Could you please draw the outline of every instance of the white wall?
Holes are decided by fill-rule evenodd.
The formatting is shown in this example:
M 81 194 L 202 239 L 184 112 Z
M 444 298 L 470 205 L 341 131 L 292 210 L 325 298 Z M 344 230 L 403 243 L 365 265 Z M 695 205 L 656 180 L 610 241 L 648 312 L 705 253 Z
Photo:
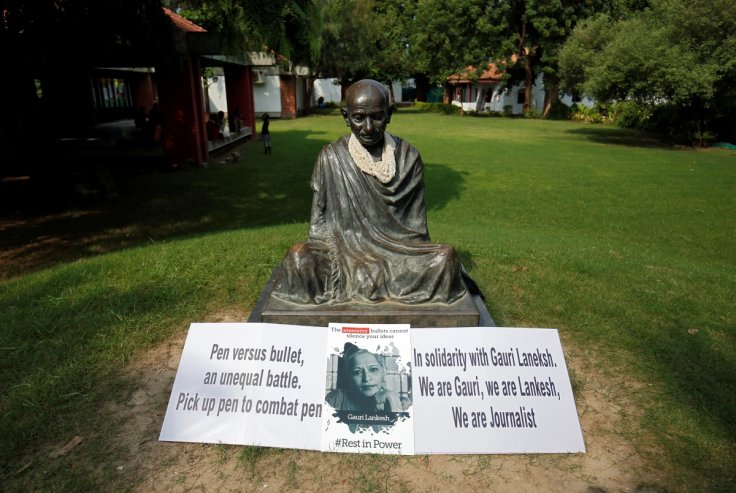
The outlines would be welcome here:
M 516 85 L 506 90 L 500 89 L 500 84 L 492 86 L 493 94 L 490 102 L 485 104 L 485 109 L 489 111 L 500 112 L 504 112 L 506 107 L 510 107 L 511 114 L 523 114 L 523 103 L 517 103 L 518 99 L 518 93 L 524 91 L 523 85 Z M 532 110 L 541 113 L 544 109 L 544 90 L 543 73 L 537 77 L 532 89 Z M 475 102 L 465 102 L 453 101 L 452 104 L 456 106 L 462 105 L 464 111 L 475 111 L 476 107 Z M 573 104 L 571 95 L 564 95 L 560 99 L 563 104 L 570 106 Z M 578 103 L 590 107 L 594 105 L 594 101 L 588 98 L 584 98 L 583 101 Z M 478 85 L 473 85 L 474 93 Z
M 339 105 L 341 101 L 341 86 L 332 83 L 338 79 L 330 78 L 321 78 L 314 81 L 313 97 L 315 106 L 319 97 L 323 97 L 326 104 L 327 103 L 331 102 Z
M 341 101 L 341 88 L 339 84 L 333 84 L 339 79 L 331 78 L 321 78 L 314 81 L 314 88 L 313 95 L 315 107 L 319 97 L 324 97 L 324 102 L 332 102 L 338 105 Z M 402 81 L 396 80 L 392 82 L 390 89 L 395 100 L 395 102 L 402 102 Z
M 393 95 L 395 99 L 395 103 L 399 103 L 402 102 L 402 88 L 403 86 L 401 81 L 395 80 L 392 83 L 391 88 Z
M 298 116 L 301 116 L 305 110 L 306 106 L 306 101 L 307 97 L 306 90 L 307 79 L 304 77 L 300 77 L 296 76 L 296 96 L 297 112 Z
M 264 113 L 269 113 L 269 115 L 279 117 L 281 112 L 280 76 L 264 75 L 264 84 L 254 84 L 254 108 L 257 115 Z
M 595 101 L 592 99 L 587 97 L 583 97 L 581 101 L 574 103 L 580 105 L 590 108 L 595 105 Z M 568 106 L 572 106 L 573 103 L 571 94 L 564 94 L 560 99 L 562 103 Z
M 210 101 L 210 113 L 216 113 L 220 111 L 227 113 L 226 83 L 224 76 L 218 76 L 216 82 L 208 81 L 211 83 L 207 90 L 207 95 Z

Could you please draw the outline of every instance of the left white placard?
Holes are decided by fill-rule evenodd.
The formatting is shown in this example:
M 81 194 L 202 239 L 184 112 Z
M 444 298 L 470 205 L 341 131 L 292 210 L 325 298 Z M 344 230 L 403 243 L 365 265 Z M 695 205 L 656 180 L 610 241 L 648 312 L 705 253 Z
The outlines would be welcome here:
M 324 328 L 254 323 L 195 323 L 190 326 L 159 439 L 168 441 L 233 444 L 320 450 L 322 415 L 327 410 L 324 403 L 327 332 Z

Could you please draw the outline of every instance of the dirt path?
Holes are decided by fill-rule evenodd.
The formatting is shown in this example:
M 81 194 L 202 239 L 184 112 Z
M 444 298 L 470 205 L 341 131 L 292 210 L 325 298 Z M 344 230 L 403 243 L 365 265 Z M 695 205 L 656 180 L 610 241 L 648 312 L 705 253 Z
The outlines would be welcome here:
M 563 342 L 568 365 L 575 387 L 575 396 L 587 450 L 587 454 L 553 455 L 444 455 L 407 457 L 320 453 L 307 451 L 159 442 L 158 436 L 187 331 L 182 330 L 177 336 L 151 351 L 130 367 L 131 376 L 140 383 L 123 404 L 114 405 L 112 410 L 124 418 L 125 424 L 118 438 L 128 447 L 129 453 L 124 463 L 107 465 L 117 473 L 136 477 L 139 482 L 132 488 L 136 491 L 219 491 L 417 491 L 572 492 L 665 491 L 660 487 L 642 488 L 642 484 L 662 484 L 666 482 L 666 470 L 659 459 L 653 464 L 658 450 L 643 447 L 642 443 L 652 443 L 639 428 L 639 413 L 626 394 L 642 388 L 631 384 L 630 380 L 597 371 L 595 362 Z M 208 322 L 243 321 L 247 314 L 234 311 L 212 315 Z

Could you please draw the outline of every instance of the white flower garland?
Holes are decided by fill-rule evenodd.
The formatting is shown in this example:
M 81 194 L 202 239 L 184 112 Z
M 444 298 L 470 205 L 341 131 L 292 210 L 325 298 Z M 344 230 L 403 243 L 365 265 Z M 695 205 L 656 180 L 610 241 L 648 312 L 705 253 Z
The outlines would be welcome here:
M 372 156 L 351 132 L 348 145 L 350 155 L 360 169 L 365 173 L 375 177 L 382 183 L 386 184 L 394 177 L 396 170 L 396 164 L 394 155 L 396 144 L 392 136 L 384 131 L 384 143 L 382 153 L 381 161 L 374 161 Z

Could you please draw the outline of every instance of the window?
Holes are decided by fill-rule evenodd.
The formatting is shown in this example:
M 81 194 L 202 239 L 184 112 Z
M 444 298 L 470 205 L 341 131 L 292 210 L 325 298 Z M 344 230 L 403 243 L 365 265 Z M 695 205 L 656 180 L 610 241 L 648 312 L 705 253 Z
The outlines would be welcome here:
M 524 87 L 520 87 L 518 88 L 517 97 L 517 104 L 524 104 L 525 102 L 525 89 Z
M 131 108 L 133 105 L 129 86 L 124 79 L 108 78 L 100 78 L 95 81 L 95 103 L 98 109 Z

